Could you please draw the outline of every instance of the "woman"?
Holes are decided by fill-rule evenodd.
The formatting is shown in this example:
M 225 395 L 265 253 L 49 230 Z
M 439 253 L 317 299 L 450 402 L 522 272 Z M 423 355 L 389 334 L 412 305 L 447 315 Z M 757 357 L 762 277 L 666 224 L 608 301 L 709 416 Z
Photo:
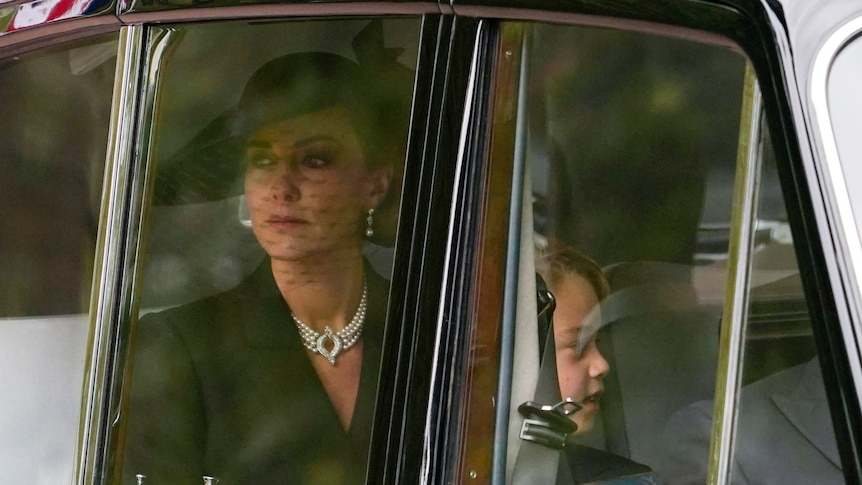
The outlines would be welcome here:
M 391 93 L 374 86 L 380 83 L 352 61 L 332 54 L 305 53 L 283 56 L 264 65 L 248 81 L 237 108 L 214 122 L 184 154 L 201 170 L 220 174 L 209 179 L 227 188 L 237 186 L 224 174 L 240 171 L 254 235 L 269 257 L 237 289 L 143 318 L 139 324 L 131 389 L 123 474 L 125 483 L 170 484 L 199 483 L 207 475 L 226 483 L 364 483 L 389 283 L 369 269 L 362 256 L 363 239 L 374 232 L 373 212 L 386 197 L 392 175 L 390 167 L 377 156 L 393 137 L 406 136 L 406 110 L 394 111 Z M 240 155 L 231 167 L 200 167 L 227 153 Z M 177 186 L 176 173 L 166 170 Z
M 555 298 L 556 306 L 553 315 L 553 326 L 556 354 L 557 371 L 562 399 L 569 398 L 583 407 L 569 417 L 578 427 L 569 437 L 582 436 L 592 429 L 603 391 L 603 380 L 610 371 L 610 367 L 596 345 L 596 338 L 601 325 L 599 303 L 609 295 L 609 286 L 600 266 L 577 250 L 554 241 L 537 246 L 536 270 L 543 278 Z M 649 467 L 610 453 L 569 441 L 564 449 L 572 483 L 579 484 L 626 477 L 643 477 L 645 483 L 650 483 Z

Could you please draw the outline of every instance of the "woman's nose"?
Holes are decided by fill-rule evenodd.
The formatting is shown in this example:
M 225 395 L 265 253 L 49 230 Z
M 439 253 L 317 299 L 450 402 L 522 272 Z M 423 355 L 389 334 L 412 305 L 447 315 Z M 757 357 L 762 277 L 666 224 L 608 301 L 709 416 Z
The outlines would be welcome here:
M 270 193 L 273 199 L 281 201 L 294 201 L 299 199 L 301 194 L 299 184 L 300 174 L 291 163 L 284 161 L 279 161 L 277 169 L 273 172 L 270 187 Z

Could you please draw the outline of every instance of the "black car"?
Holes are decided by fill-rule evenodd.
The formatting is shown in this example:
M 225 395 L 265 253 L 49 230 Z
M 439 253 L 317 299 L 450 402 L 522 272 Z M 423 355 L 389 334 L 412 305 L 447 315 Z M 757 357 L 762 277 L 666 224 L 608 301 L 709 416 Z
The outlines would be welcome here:
M 857 0 L 479 0 L 463 2 L 216 0 L 0 0 L 0 464 L 0 484 L 183 483 L 530 483 L 862 483 L 862 136 L 862 4 Z

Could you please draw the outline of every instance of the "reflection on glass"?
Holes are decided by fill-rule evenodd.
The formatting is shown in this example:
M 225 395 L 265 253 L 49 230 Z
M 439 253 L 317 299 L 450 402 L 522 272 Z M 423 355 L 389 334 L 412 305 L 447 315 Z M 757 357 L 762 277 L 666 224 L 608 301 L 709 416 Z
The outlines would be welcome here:
M 72 479 L 87 347 L 88 315 L 108 127 L 117 42 L 104 37 L 13 60 L 0 61 L 0 190 L 0 318 L 0 422 L 0 483 L 69 483 Z
M 298 22 L 254 25 L 218 24 L 189 27 L 165 69 L 156 174 L 143 314 L 137 327 L 122 480 L 131 484 L 140 473 L 154 483 L 199 483 L 203 478 L 224 483 L 364 483 L 389 289 L 390 254 L 397 215 L 419 26 L 418 19 Z
M 820 369 L 818 363 L 796 257 L 785 214 L 778 214 L 778 219 L 768 219 L 770 201 L 769 192 L 778 190 L 777 172 L 771 151 L 767 149 L 762 174 L 763 193 L 760 200 L 757 223 L 758 234 L 753 255 L 743 361 L 743 379 L 739 402 L 731 483 L 844 483 Z M 668 432 L 678 441 L 671 483 L 702 483 L 706 476 L 706 459 L 685 450 L 709 449 L 713 400 L 695 403 L 675 414 Z
M 763 227 L 773 222 L 769 237 L 756 246 L 752 264 L 744 357 L 743 384 L 739 399 L 732 483 L 805 483 L 838 484 L 844 482 L 822 376 L 820 371 L 796 256 L 788 228 L 774 223 L 781 221 L 765 221 L 763 203 L 758 210 L 758 226 Z M 769 151 L 765 159 L 765 182 L 774 186 L 778 184 L 774 159 Z
M 528 46 L 525 111 L 526 156 L 532 192 L 533 231 L 542 237 L 556 239 L 585 253 L 602 267 L 611 291 L 601 305 L 601 328 L 596 348 L 609 367 L 592 422 L 592 431 L 570 437 L 571 446 L 598 450 L 591 458 L 595 468 L 575 481 L 615 477 L 636 473 L 622 465 L 631 462 L 655 473 L 640 478 L 671 480 L 668 456 L 675 440 L 662 434 L 675 411 L 714 395 L 721 309 L 723 304 L 745 61 L 735 53 L 719 47 L 641 33 L 552 25 L 534 25 Z M 689 450 L 706 460 L 709 448 Z M 767 210 L 777 213 L 783 210 L 773 204 Z M 547 49 L 552 45 L 566 45 L 566 49 Z

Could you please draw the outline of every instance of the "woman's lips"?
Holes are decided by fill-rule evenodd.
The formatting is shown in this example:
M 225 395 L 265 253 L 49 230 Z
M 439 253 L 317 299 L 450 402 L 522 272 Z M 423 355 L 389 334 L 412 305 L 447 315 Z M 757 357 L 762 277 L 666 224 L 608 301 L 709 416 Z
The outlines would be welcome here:
M 271 216 L 267 219 L 267 224 L 274 227 L 295 227 L 299 225 L 307 224 L 309 222 L 299 217 L 283 215 L 285 216 L 275 215 Z

